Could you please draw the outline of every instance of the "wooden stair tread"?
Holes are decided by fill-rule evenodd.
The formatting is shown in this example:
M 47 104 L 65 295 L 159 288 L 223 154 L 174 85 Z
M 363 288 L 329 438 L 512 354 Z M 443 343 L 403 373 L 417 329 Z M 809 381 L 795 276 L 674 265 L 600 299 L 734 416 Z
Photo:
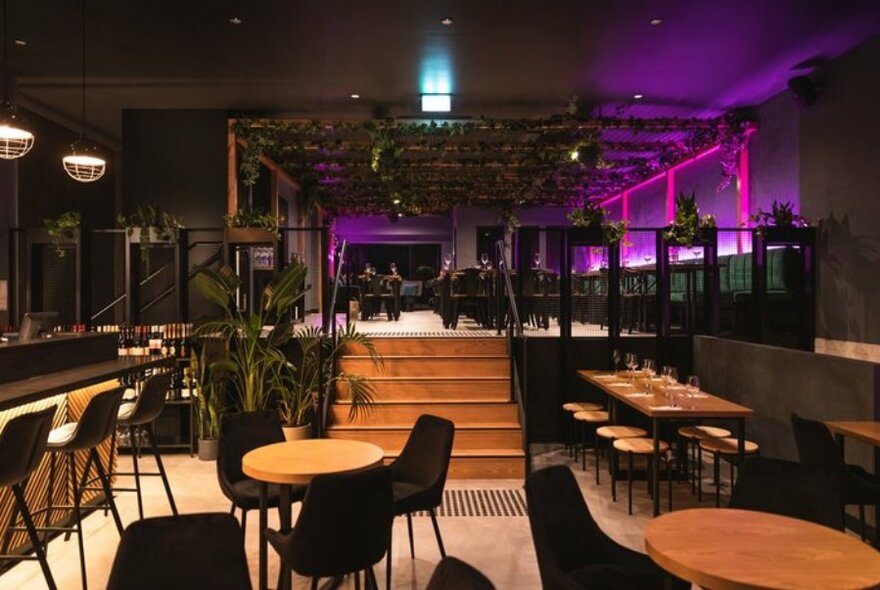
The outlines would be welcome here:
M 392 360 L 415 359 L 448 360 L 446 359 L 465 360 L 488 360 L 509 359 L 509 355 L 499 355 L 495 354 L 489 355 L 475 355 L 471 354 L 465 355 L 432 355 L 417 354 L 413 355 L 381 355 L 384 361 Z M 352 359 L 353 360 L 369 360 L 373 358 L 368 355 L 350 355 L 346 354 L 339 357 L 340 360 Z
M 393 400 L 385 399 L 372 401 L 372 406 L 389 406 L 412 405 L 420 406 L 427 405 L 465 405 L 488 404 L 501 406 L 504 405 L 515 405 L 515 402 L 508 400 L 501 400 L 493 398 L 452 398 L 448 399 L 403 399 Z M 343 405 L 348 406 L 352 403 L 349 399 L 338 399 L 330 405 Z
M 524 451 L 515 449 L 453 449 L 451 456 L 454 458 L 487 457 L 523 458 L 525 455 Z M 385 450 L 383 455 L 387 458 L 391 458 L 399 456 L 401 450 Z
M 335 424 L 328 427 L 328 430 L 356 430 L 412 430 L 412 424 L 405 423 L 403 424 L 361 425 L 341 424 Z M 478 423 L 458 423 L 454 425 L 457 430 L 478 430 L 482 429 L 489 430 L 498 430 L 513 429 L 520 430 L 520 424 L 516 422 L 505 422 L 501 423 L 487 422 L 480 422 Z
M 372 382 L 378 381 L 393 382 L 404 382 L 415 381 L 419 382 L 434 381 L 442 382 L 475 381 L 510 381 L 510 376 L 387 376 L 382 375 L 368 378 Z

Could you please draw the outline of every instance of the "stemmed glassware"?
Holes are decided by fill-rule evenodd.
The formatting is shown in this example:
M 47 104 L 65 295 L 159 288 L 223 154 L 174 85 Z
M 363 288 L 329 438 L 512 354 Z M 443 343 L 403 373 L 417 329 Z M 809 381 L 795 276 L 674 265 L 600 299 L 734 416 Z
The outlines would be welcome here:
M 486 269 L 489 261 L 489 257 L 487 253 L 483 252 L 485 253 L 482 253 L 480 259 L 481 265 L 483 269 Z
M 448 272 L 451 268 L 452 264 L 452 255 L 447 253 L 444 257 L 443 262 L 443 270 Z
M 698 375 L 691 375 L 687 377 L 686 387 L 691 397 L 695 396 L 699 393 L 700 389 L 700 381 Z
M 622 359 L 619 349 L 613 349 L 612 353 L 613 367 L 613 371 L 617 371 Z
M 397 272 L 398 268 L 395 262 L 391 262 L 389 266 L 392 275 L 397 275 Z
M 651 380 L 656 373 L 656 367 L 655 363 L 652 359 L 646 358 L 642 360 L 642 371 L 646 374 L 645 388 L 650 391 L 652 388 L 652 384 Z
M 638 356 L 634 353 L 626 353 L 625 362 L 630 371 L 630 375 L 631 379 L 635 379 L 635 370 L 638 365 Z
M 673 407 L 678 407 L 677 399 L 677 395 L 673 388 L 678 382 L 678 373 L 676 368 L 671 366 L 664 366 L 662 369 L 662 373 L 663 379 L 666 385 L 666 397 L 670 400 Z
M 535 252 L 533 256 L 533 269 L 540 269 L 541 267 L 541 255 L 539 252 Z

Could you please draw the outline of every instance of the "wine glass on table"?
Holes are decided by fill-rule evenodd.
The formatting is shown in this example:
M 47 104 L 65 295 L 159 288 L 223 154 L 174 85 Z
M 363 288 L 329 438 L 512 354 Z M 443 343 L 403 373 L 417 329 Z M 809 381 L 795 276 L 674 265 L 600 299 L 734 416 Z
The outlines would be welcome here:
M 539 252 L 535 252 L 533 256 L 533 269 L 540 269 L 541 267 L 541 255 Z
M 622 358 L 619 350 L 614 348 L 612 352 L 613 368 L 613 372 L 617 372 L 618 368 L 620 365 Z
M 652 384 L 651 380 L 656 373 L 656 367 L 655 363 L 652 359 L 646 358 L 642 360 L 642 370 L 646 376 L 645 388 L 649 391 L 652 389 Z
M 686 384 L 686 388 L 691 396 L 691 397 L 695 397 L 699 393 L 700 389 L 700 381 L 698 375 L 690 375 L 687 379 Z
M 391 262 L 389 266 L 390 271 L 393 276 L 396 276 L 398 268 L 395 262 Z
M 638 356 L 634 353 L 627 353 L 625 362 L 630 371 L 630 377 L 633 381 L 635 378 L 635 370 L 638 365 Z
M 482 253 L 480 259 L 482 269 L 486 269 L 489 261 L 489 257 L 487 253 L 483 252 L 485 253 Z

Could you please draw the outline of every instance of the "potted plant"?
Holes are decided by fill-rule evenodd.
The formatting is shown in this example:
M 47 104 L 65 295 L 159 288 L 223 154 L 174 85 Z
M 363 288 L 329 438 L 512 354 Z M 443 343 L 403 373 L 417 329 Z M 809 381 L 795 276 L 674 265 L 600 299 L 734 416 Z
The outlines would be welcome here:
M 770 241 L 798 241 L 797 234 L 803 229 L 812 227 L 810 221 L 794 211 L 794 204 L 790 201 L 782 202 L 774 199 L 771 210 L 767 212 L 759 208 L 757 213 L 750 215 L 749 219 L 756 223 L 755 232 L 761 237 Z
M 680 193 L 676 200 L 675 216 L 663 233 L 664 238 L 668 244 L 690 248 L 696 243 L 710 241 L 709 233 L 716 228 L 716 221 L 714 216 L 710 214 L 700 215 L 699 208 L 696 202 L 695 193 L 688 195 Z
M 55 252 L 58 257 L 64 257 L 66 253 L 66 249 L 62 247 L 62 244 L 75 241 L 79 229 L 81 225 L 81 214 L 78 212 L 70 211 L 62 214 L 58 217 L 54 219 L 48 218 L 44 219 L 44 225 Z
M 207 461 L 216 460 L 217 456 L 220 422 L 223 412 L 222 396 L 217 379 L 213 375 L 206 357 L 205 347 L 197 354 L 194 348 L 190 358 L 190 367 L 194 380 L 194 388 L 191 392 L 196 409 L 198 436 L 198 456 L 200 460 Z
M 611 221 L 606 221 L 609 211 L 600 207 L 595 201 L 587 199 L 582 206 L 572 209 L 567 216 L 574 227 L 597 230 L 601 228 L 602 240 L 606 245 L 614 245 L 618 244 L 629 245 L 627 242 L 623 242 L 628 228 L 629 220 Z
M 219 334 L 225 341 L 225 358 L 211 363 L 211 370 L 227 371 L 240 411 L 248 412 L 266 409 L 278 388 L 287 369 L 287 360 L 281 348 L 291 339 L 293 332 L 290 312 L 296 302 L 304 296 L 307 268 L 302 263 L 296 262 L 277 272 L 263 290 L 258 304 L 251 312 L 239 308 L 235 303 L 234 295 L 243 282 L 228 265 L 216 270 L 208 268 L 201 270 L 194 279 L 197 288 L 205 298 L 219 306 L 223 312 L 223 318 L 206 322 L 198 328 L 197 335 Z
M 149 245 L 154 244 L 176 244 L 179 229 L 183 227 L 182 218 L 161 210 L 151 205 L 138 206 L 137 212 L 129 216 L 119 215 L 117 219 L 118 224 L 125 229 L 130 242 L 138 242 L 141 261 L 149 273 Z
M 226 229 L 227 242 L 236 243 L 274 243 L 280 236 L 280 227 L 285 221 L 282 216 L 274 215 L 245 207 L 239 208 L 236 212 L 223 216 Z
M 374 388 L 368 377 L 354 374 L 348 374 L 337 371 L 334 360 L 343 348 L 354 345 L 364 349 L 376 367 L 381 366 L 382 360 L 370 338 L 356 330 L 353 325 L 348 325 L 337 334 L 336 342 L 324 336 L 317 327 L 301 328 L 294 333 L 293 340 L 297 346 L 298 366 L 287 364 L 287 370 L 281 375 L 279 391 L 279 410 L 287 440 L 294 440 L 308 437 L 311 431 L 310 416 L 318 411 L 325 396 L 338 385 L 342 385 L 350 402 L 349 420 L 353 420 L 360 412 L 369 410 L 373 400 Z

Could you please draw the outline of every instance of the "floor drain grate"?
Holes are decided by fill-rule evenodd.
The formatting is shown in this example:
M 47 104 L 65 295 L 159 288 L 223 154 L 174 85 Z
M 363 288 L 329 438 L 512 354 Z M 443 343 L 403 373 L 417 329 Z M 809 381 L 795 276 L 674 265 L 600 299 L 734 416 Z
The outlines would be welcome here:
M 498 488 L 500 489 L 465 489 L 445 490 L 442 504 L 436 511 L 437 516 L 460 517 L 522 517 L 528 515 L 525 500 L 522 489 Z M 429 512 L 422 511 L 412 514 L 416 516 L 429 516 Z

